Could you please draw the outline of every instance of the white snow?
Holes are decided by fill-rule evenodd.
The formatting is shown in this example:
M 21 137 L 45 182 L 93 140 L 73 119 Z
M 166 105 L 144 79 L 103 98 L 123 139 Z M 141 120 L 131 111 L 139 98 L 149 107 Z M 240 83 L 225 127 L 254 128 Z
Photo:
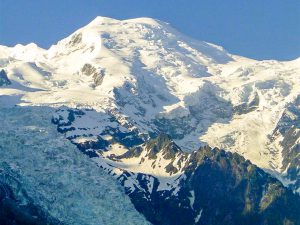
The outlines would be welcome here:
M 176 31 L 166 23 L 148 18 L 125 20 L 98 17 L 92 22 L 46 50 L 40 48 L 34 44 L 24 46 L 18 45 L 11 48 L 0 45 L 0 65 L 7 73 L 13 85 L 0 87 L 0 105 L 41 106 L 58 107 L 63 105 L 73 108 L 89 108 L 99 112 L 103 112 L 103 116 L 92 112 L 75 121 L 72 126 L 88 128 L 86 132 L 77 129 L 67 134 L 69 138 L 75 135 L 96 136 L 107 126 L 116 126 L 116 122 L 110 122 L 105 113 L 112 112 L 122 126 L 132 130 L 136 128 L 143 134 L 157 129 L 152 120 L 163 118 L 170 120 L 168 124 L 175 124 L 174 120 L 185 121 L 185 126 L 179 125 L 176 132 L 185 135 L 175 141 L 187 151 L 196 150 L 200 145 L 207 144 L 238 153 L 264 169 L 281 172 L 282 159 L 280 137 L 274 141 L 271 138 L 277 123 L 286 107 L 296 99 L 300 92 L 300 59 L 286 62 L 272 60 L 258 61 L 228 54 L 222 47 L 201 41 L 194 40 Z M 105 71 L 103 83 L 95 88 L 92 84 L 92 78 L 82 74 L 81 69 L 86 63 Z M 155 170 L 148 164 L 140 168 L 137 161 L 124 161 L 123 164 L 129 167 L 132 172 L 146 172 L 161 177 L 166 177 L 164 170 Z M 119 98 L 114 93 L 115 89 L 120 92 Z M 162 166 L 167 162 L 161 161 Z
M 200 220 L 202 215 L 203 209 L 201 209 L 199 213 L 195 219 L 195 223 L 198 223 Z
M 190 192 L 191 196 L 189 197 L 191 209 L 192 208 L 193 210 L 194 206 L 195 198 L 195 194 L 194 190 L 191 190 Z

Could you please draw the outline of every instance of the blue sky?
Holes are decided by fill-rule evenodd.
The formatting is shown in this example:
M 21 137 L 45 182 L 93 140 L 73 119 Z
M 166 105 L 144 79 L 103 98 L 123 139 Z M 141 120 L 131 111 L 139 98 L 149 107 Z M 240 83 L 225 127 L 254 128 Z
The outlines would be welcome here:
M 194 38 L 214 43 L 222 46 L 232 53 L 258 59 L 272 59 L 285 60 L 294 59 L 300 56 L 300 0 L 294 0 L 50 0 L 0 0 L 0 44 L 12 46 L 18 43 L 24 44 L 34 42 L 45 48 L 65 37 L 77 29 L 85 25 L 98 15 L 122 19 L 140 17 L 152 17 L 168 22 L 178 30 Z

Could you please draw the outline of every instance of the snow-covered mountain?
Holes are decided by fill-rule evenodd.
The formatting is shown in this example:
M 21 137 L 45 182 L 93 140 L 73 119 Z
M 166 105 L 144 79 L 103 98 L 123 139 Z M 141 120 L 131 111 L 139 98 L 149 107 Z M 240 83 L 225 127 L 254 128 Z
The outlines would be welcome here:
M 141 198 L 146 199 L 156 182 L 156 191 L 169 191 L 173 197 L 179 191 L 186 173 L 186 164 L 191 162 L 194 151 L 207 145 L 242 155 L 242 156 L 279 179 L 294 191 L 300 191 L 300 59 L 284 62 L 271 60 L 265 61 L 258 61 L 230 54 L 221 47 L 205 42 L 194 40 L 176 31 L 166 23 L 148 18 L 131 19 L 122 21 L 103 17 L 98 17 L 92 22 L 46 50 L 33 44 L 10 47 L 0 46 L 0 102 L 2 107 L 12 107 L 16 105 L 24 107 L 40 106 L 54 108 L 55 112 L 49 116 L 60 132 L 83 152 L 90 156 L 94 162 L 119 180 L 129 195 L 139 190 L 148 190 Z M 163 132 L 175 141 L 177 147 L 170 152 L 165 152 L 159 148 L 152 152 L 146 149 L 145 144 Z M 204 209 L 200 207 L 192 213 L 194 219 L 206 214 Z M 185 198 L 194 198 L 192 193 Z M 148 185 L 146 189 L 140 185 Z

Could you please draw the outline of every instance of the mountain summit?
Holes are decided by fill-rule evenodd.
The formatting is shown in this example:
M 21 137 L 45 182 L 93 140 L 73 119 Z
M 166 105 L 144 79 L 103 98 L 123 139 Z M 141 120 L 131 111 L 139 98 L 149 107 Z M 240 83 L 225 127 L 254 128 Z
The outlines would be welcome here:
M 17 106 L 27 108 L 45 107 L 52 112 L 48 116 L 59 132 L 100 167 L 119 181 L 135 206 L 148 220 L 155 224 L 197 224 L 221 224 L 238 224 L 253 217 L 252 224 L 273 224 L 270 215 L 287 206 L 290 199 L 298 200 L 288 188 L 296 193 L 300 191 L 299 151 L 300 139 L 300 68 L 299 59 L 285 62 L 272 60 L 260 61 L 230 54 L 220 46 L 192 39 L 173 29 L 169 24 L 149 18 L 119 20 L 98 16 L 90 23 L 46 50 L 32 43 L 26 46 L 20 45 L 13 47 L 0 46 L 0 110 Z M 209 167 L 218 180 L 208 179 L 214 188 L 209 190 L 212 198 L 203 199 L 200 195 L 204 182 L 197 186 L 199 179 L 205 180 L 204 174 L 210 177 Z M 234 203 L 239 209 L 238 214 L 224 210 L 232 203 L 221 192 L 221 186 L 238 197 Z M 225 197 L 216 210 L 206 208 L 213 199 L 214 194 Z M 185 215 L 181 218 L 190 218 L 189 222 L 180 221 L 177 217 L 165 216 L 177 210 Z M 159 214 L 154 208 L 162 204 L 166 206 L 164 214 Z M 295 214 L 291 213 L 287 222 L 296 221 Z M 280 222 L 284 221 L 284 213 L 277 217 Z M 267 173 L 280 180 L 284 187 Z M 218 220 L 213 220 L 215 214 L 221 215 Z M 224 183 L 224 177 L 234 183 Z M 269 214 L 273 206 L 277 209 Z M 230 154 L 218 149 L 226 149 Z

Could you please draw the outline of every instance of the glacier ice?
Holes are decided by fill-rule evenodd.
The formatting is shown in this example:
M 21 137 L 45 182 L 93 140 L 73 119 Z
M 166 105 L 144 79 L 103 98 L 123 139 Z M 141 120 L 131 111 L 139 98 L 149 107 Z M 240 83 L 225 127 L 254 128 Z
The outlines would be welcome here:
M 134 208 L 129 199 L 123 192 L 122 187 L 117 184 L 115 180 L 98 167 L 85 155 L 78 151 L 76 147 L 64 139 L 64 137 L 56 131 L 55 127 L 49 119 L 49 115 L 54 110 L 46 107 L 14 107 L 12 108 L 0 108 L 0 169 L 5 170 L 9 169 L 15 174 L 22 178 L 22 186 L 33 201 L 52 216 L 65 224 L 80 225 L 84 224 L 95 225 L 103 224 L 104 225 L 135 224 L 140 225 L 149 223 Z

